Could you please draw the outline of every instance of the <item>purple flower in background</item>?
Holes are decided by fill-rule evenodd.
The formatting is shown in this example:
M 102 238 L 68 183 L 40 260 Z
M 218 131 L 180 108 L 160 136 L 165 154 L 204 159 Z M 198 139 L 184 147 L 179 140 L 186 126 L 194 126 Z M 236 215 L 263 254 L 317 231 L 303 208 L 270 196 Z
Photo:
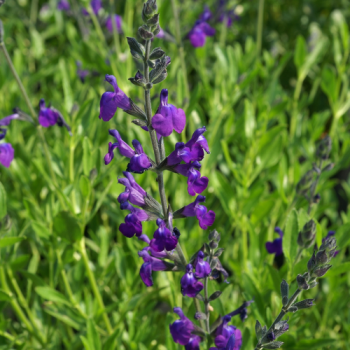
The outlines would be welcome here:
M 89 75 L 89 71 L 87 70 L 82 69 L 82 63 L 80 61 L 76 61 L 77 69 L 77 74 L 82 83 L 86 82 L 85 81 L 85 78 Z
M 40 124 L 44 127 L 49 127 L 54 125 L 58 122 L 59 116 L 58 112 L 50 107 L 46 107 L 44 98 L 43 100 L 42 98 L 39 103 L 39 109 L 40 107 L 39 115 L 38 119 Z
M 118 107 L 124 110 L 128 110 L 131 109 L 131 104 L 130 100 L 122 90 L 118 87 L 116 78 L 112 75 L 105 75 L 105 80 L 113 86 L 115 92 L 105 92 L 102 96 L 100 102 L 100 113 L 99 118 L 105 121 L 109 121 L 113 117 L 116 112 Z
M 203 286 L 202 282 L 198 281 L 196 277 L 194 275 L 192 269 L 193 271 L 193 266 L 189 263 L 186 267 L 186 273 L 181 279 L 181 291 L 184 296 L 192 297 L 193 299 L 202 289 L 203 291 Z
M 198 195 L 194 202 L 184 207 L 178 211 L 181 216 L 184 217 L 189 217 L 196 216 L 199 221 L 199 226 L 203 229 L 205 230 L 214 223 L 215 219 L 215 213 L 211 210 L 208 211 L 206 207 L 199 204 L 205 202 L 205 196 L 199 195 Z
M 205 5 L 203 13 L 201 14 L 199 18 L 201 21 L 205 21 L 205 22 L 209 21 L 212 17 L 212 14 L 208 6 L 206 5 Z
M 15 113 L 13 114 L 8 116 L 1 119 L 0 120 L 0 140 L 4 139 L 6 135 L 7 129 L 5 128 L 1 128 L 4 126 L 8 126 L 12 120 L 17 119 L 19 118 L 19 114 Z
M 236 341 L 235 334 L 232 334 L 227 343 L 226 347 L 222 348 L 212 347 L 208 350 L 238 350 L 240 349 L 240 345 L 238 348 L 236 345 L 237 344 Z
M 152 165 L 149 159 L 146 154 L 145 154 L 141 145 L 138 140 L 133 140 L 132 143 L 135 149 L 135 151 L 125 142 L 122 139 L 118 131 L 116 130 L 109 130 L 109 134 L 116 138 L 118 142 L 111 144 L 113 143 L 109 142 L 109 146 L 108 153 L 105 155 L 104 160 L 106 165 L 110 163 L 114 157 L 114 151 L 117 147 L 121 154 L 126 157 L 130 158 L 130 162 L 127 167 L 127 172 L 141 173 L 150 168 Z
M 113 25 L 112 18 L 114 19 L 116 26 L 117 31 L 120 33 L 122 32 L 122 18 L 118 15 L 114 14 L 116 15 L 110 16 L 108 17 L 106 21 L 106 28 L 107 28 L 109 32 L 113 32 Z
M 173 338 L 174 342 L 179 344 L 182 345 L 187 345 L 192 337 L 193 337 L 192 332 L 194 330 L 194 326 L 192 322 L 186 317 L 185 317 L 183 312 L 181 308 L 177 307 L 176 306 L 173 310 L 180 318 L 180 319 L 175 321 L 174 323 L 169 325 L 170 331 Z
M 152 127 L 156 130 L 158 134 L 164 137 L 168 136 L 172 133 L 173 129 L 178 133 L 182 132 L 185 126 L 186 122 L 186 118 L 185 113 L 182 109 L 178 108 L 171 104 L 168 104 L 168 89 L 162 89 L 160 96 L 160 104 L 156 113 L 152 119 Z
M 141 207 L 145 205 L 145 198 L 147 194 L 145 190 L 140 186 L 137 183 L 131 173 L 125 171 L 123 173 L 126 178 L 122 178 L 118 179 L 119 183 L 125 186 L 125 191 L 119 195 L 118 200 L 119 204 L 127 201 L 134 205 L 141 206 Z
M 227 0 L 220 0 L 219 2 L 219 6 L 217 11 L 218 15 L 218 21 L 221 22 L 226 21 L 226 26 L 229 27 L 236 21 L 240 20 L 240 16 L 236 14 L 235 9 L 228 10 L 227 7 Z
M 167 267 L 166 263 L 159 259 L 155 258 L 154 258 L 149 255 L 147 250 L 142 250 L 138 252 L 138 255 L 143 258 L 144 262 L 144 263 L 141 267 L 140 272 L 140 276 L 142 280 L 147 287 L 149 287 L 153 285 L 152 272 L 155 271 L 163 271 L 167 269 Z
M 176 246 L 178 241 L 176 237 L 177 236 L 172 235 L 172 232 L 167 228 L 165 223 L 162 219 L 158 218 L 156 222 L 158 227 L 158 228 L 154 233 L 154 239 L 152 239 L 150 243 L 150 247 L 155 251 L 157 252 L 161 252 L 165 250 L 168 251 L 174 250 Z
M 266 242 L 266 249 L 269 254 L 275 254 L 275 256 L 278 256 L 283 254 L 282 245 L 283 232 L 279 227 L 275 227 L 275 232 L 279 234 L 280 238 L 275 239 L 273 242 Z
M 1 143 L 0 146 L 0 164 L 8 168 L 10 165 L 14 157 L 14 150 L 11 144 L 9 143 Z
M 247 318 L 247 313 L 248 315 L 247 308 L 248 306 L 254 302 L 255 301 L 251 300 L 249 301 L 245 301 L 239 308 L 228 314 L 228 316 L 232 317 L 238 315 L 239 315 L 242 322 Z
M 204 253 L 201 251 L 199 251 L 196 259 L 194 264 L 195 270 L 195 276 L 197 279 L 204 278 L 208 277 L 210 275 L 211 271 L 211 269 L 209 263 L 206 261 L 204 261 Z
M 235 339 L 233 350 L 239 350 L 242 344 L 242 336 L 241 331 L 234 326 L 230 325 L 229 327 L 228 323 L 231 319 L 231 316 L 227 315 L 223 317 L 223 321 L 219 327 L 217 329 L 215 333 L 215 339 L 214 341 L 217 348 L 221 349 L 225 349 L 232 335 Z
M 127 202 L 123 202 L 120 206 L 122 210 L 129 210 L 132 212 L 126 216 L 124 221 L 126 222 L 121 224 L 120 223 L 119 229 L 121 233 L 125 236 L 129 238 L 133 237 L 135 234 L 138 238 L 142 233 L 142 226 L 141 222 L 143 221 L 147 221 L 149 218 L 148 214 L 143 210 L 134 207 L 130 204 Z
M 95 15 L 97 16 L 99 11 L 102 7 L 102 3 L 101 0 L 92 0 L 90 3 L 90 5 Z M 82 13 L 83 15 L 88 16 L 89 14 L 88 10 L 84 8 L 83 10 L 82 8 Z
M 209 36 L 213 36 L 215 33 L 215 29 L 211 27 L 208 23 L 204 22 L 205 21 L 198 20 L 188 34 L 188 37 L 193 47 L 197 48 L 198 47 L 203 47 L 206 41 L 206 37 Z
M 66 0 L 61 0 L 58 2 L 57 9 L 63 11 L 65 11 L 66 12 L 70 10 L 70 5 L 68 1 Z
M 200 345 L 201 339 L 198 335 L 192 335 L 192 336 L 187 344 L 186 346 L 185 344 L 185 350 L 200 350 L 199 343 Z
M 165 33 L 163 29 L 161 27 L 160 30 L 158 34 L 157 33 L 156 37 L 161 39 L 165 38 Z
M 335 231 L 329 231 L 326 237 L 322 239 L 322 243 L 324 243 L 328 238 L 333 236 L 335 235 Z M 333 257 L 336 257 L 339 253 L 341 251 L 337 250 L 336 250 L 333 255 Z

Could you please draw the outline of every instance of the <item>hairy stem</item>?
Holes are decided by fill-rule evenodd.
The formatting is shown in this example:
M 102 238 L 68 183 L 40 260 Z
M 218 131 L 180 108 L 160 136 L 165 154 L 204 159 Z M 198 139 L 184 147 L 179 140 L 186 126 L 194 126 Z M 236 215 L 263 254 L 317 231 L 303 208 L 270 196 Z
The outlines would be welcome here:
M 209 334 L 210 332 L 210 324 L 209 320 L 210 316 L 209 312 L 208 287 L 208 277 L 206 277 L 204 281 L 204 298 L 205 298 L 204 302 L 205 306 L 206 324 L 206 330 Z
M 84 238 L 82 238 L 79 245 L 79 250 L 82 256 L 83 260 L 90 284 L 98 304 L 101 310 L 102 309 L 103 310 L 103 314 L 102 314 L 104 322 L 106 326 L 108 334 L 110 335 L 114 332 L 113 331 L 110 321 L 107 314 L 105 310 L 105 306 L 102 297 L 98 288 L 96 280 L 94 275 L 90 268 L 89 264 L 89 260 L 86 251 Z

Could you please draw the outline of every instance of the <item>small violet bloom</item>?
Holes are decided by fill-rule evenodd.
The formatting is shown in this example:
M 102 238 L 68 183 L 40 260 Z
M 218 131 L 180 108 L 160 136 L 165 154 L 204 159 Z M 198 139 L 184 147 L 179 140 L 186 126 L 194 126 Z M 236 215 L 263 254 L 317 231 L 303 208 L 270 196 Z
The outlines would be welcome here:
M 132 212 L 126 216 L 124 221 L 126 222 L 121 224 L 120 223 L 119 229 L 121 233 L 125 236 L 129 238 L 133 237 L 135 234 L 138 238 L 142 233 L 142 226 L 141 222 L 143 221 L 147 221 L 149 217 L 148 216 L 148 215 L 144 210 L 133 207 L 132 205 L 127 202 L 120 204 L 121 209 L 124 210 L 128 210 Z
M 86 82 L 85 81 L 85 78 L 89 75 L 89 71 L 87 70 L 82 69 L 82 63 L 80 61 L 76 61 L 77 69 L 77 74 L 82 83 Z
M 208 22 L 206 21 L 208 21 L 212 18 L 212 14 L 208 6 L 206 5 L 205 5 L 203 13 L 201 14 L 199 19 L 202 21 Z
M 178 240 L 176 236 L 172 234 L 172 232 L 167 228 L 165 223 L 162 219 L 158 218 L 156 222 L 158 228 L 154 233 L 154 239 L 151 240 L 150 245 L 151 249 L 152 249 L 157 252 L 161 252 L 165 250 L 168 251 L 172 251 L 176 247 Z
M 266 245 L 266 249 L 269 254 L 275 254 L 275 256 L 279 256 L 283 254 L 282 245 L 283 232 L 279 227 L 275 227 L 275 232 L 279 234 L 280 238 L 275 239 L 273 242 L 266 242 L 265 247 Z
M 70 5 L 68 1 L 66 0 L 61 0 L 58 2 L 57 9 L 63 11 L 65 11 L 66 12 L 70 10 Z
M 131 110 L 131 104 L 130 100 L 122 90 L 118 87 L 116 78 L 112 75 L 105 75 L 105 80 L 113 86 L 115 92 L 105 92 L 102 96 L 100 102 L 100 113 L 99 118 L 105 121 L 109 121 L 113 117 L 116 112 L 118 107 L 124 110 Z
M 335 231 L 329 231 L 326 237 L 322 239 L 323 244 L 328 238 L 333 236 L 335 235 Z M 336 257 L 339 253 L 341 251 L 337 250 L 336 250 L 333 255 L 333 257 Z
M 182 109 L 178 108 L 171 104 L 168 104 L 168 89 L 162 89 L 160 96 L 160 104 L 156 113 L 152 119 L 152 126 L 156 131 L 160 135 L 164 137 L 168 136 L 172 133 L 173 129 L 178 133 L 182 132 L 185 126 L 186 122 L 186 118 L 185 113 Z
M 238 348 L 236 345 L 237 344 L 236 341 L 235 334 L 232 334 L 227 343 L 226 347 L 222 348 L 212 347 L 208 350 L 238 350 L 240 349 L 240 345 Z
M 50 106 L 46 107 L 44 98 L 43 100 L 42 98 L 39 103 L 39 113 L 38 120 L 40 125 L 46 128 L 57 124 L 60 127 L 65 127 L 71 135 L 71 129 L 69 125 L 67 124 L 62 115 L 59 111 L 54 108 Z
M 207 141 L 203 135 L 207 128 L 203 127 L 196 130 L 193 134 L 191 138 L 186 144 L 179 142 L 175 145 L 175 149 L 167 158 L 167 166 L 177 165 L 184 161 L 185 163 L 189 163 L 192 161 L 201 161 L 204 157 L 204 149 L 208 153 L 210 153 Z
M 213 36 L 215 33 L 215 29 L 213 28 L 207 23 L 205 21 L 197 20 L 195 24 L 191 30 L 188 34 L 188 37 L 193 47 L 197 48 L 198 47 L 203 47 L 206 41 L 206 37 L 209 36 Z
M 193 299 L 202 289 L 203 291 L 203 286 L 202 282 L 198 281 L 196 277 L 194 275 L 192 271 L 193 270 L 193 266 L 189 263 L 186 267 L 186 273 L 181 279 L 181 291 L 184 296 L 192 297 Z
M 11 144 L 9 143 L 1 143 L 0 146 L 0 164 L 1 164 L 7 168 L 9 167 L 14 157 L 14 150 Z
M 199 225 L 202 229 L 207 230 L 208 226 L 212 226 L 215 220 L 215 213 L 211 210 L 208 211 L 206 207 L 202 205 L 198 204 L 205 202 L 205 196 L 199 195 L 198 195 L 194 202 L 186 206 L 181 209 L 181 215 L 184 217 L 189 217 L 196 216 L 199 221 Z
M 167 258 L 168 256 L 167 252 L 164 249 L 162 252 L 158 252 L 153 249 L 149 245 L 151 241 L 147 235 L 143 234 L 139 236 L 138 239 L 148 244 L 148 246 L 142 249 L 145 250 L 146 250 L 150 252 L 152 257 L 161 258 Z
M 192 332 L 194 330 L 194 326 L 192 322 L 186 317 L 185 316 L 181 308 L 177 307 L 176 306 L 173 310 L 175 313 L 179 315 L 180 319 L 181 320 L 176 320 L 174 323 L 169 325 L 170 331 L 173 338 L 174 342 L 179 344 L 182 345 L 186 345 L 191 341 L 189 340 L 193 337 Z
M 15 113 L 13 114 L 8 116 L 1 119 L 0 120 L 0 140 L 4 139 L 6 135 L 7 130 L 5 129 L 7 128 L 1 128 L 4 126 L 8 126 L 12 120 L 17 119 L 19 118 L 19 114 Z
M 145 198 L 147 194 L 145 190 L 140 186 L 137 183 L 131 173 L 125 171 L 123 173 L 126 178 L 122 178 L 118 179 L 118 183 L 119 183 L 125 186 L 125 191 L 121 193 L 118 197 L 118 201 L 119 203 L 123 203 L 129 201 L 131 204 L 136 205 L 142 207 L 145 205 Z
M 110 163 L 114 157 L 114 149 L 118 148 L 121 154 L 126 157 L 130 158 L 130 162 L 127 167 L 128 172 L 138 173 L 142 173 L 146 170 L 150 168 L 152 164 L 146 154 L 145 154 L 141 145 L 138 140 L 133 140 L 132 143 L 135 149 L 135 151 L 125 142 L 122 139 L 118 131 L 116 130 L 109 130 L 109 134 L 117 139 L 117 142 L 113 144 L 110 141 L 108 152 L 104 158 L 105 163 L 106 165 Z
M 155 258 L 154 258 L 149 255 L 147 250 L 142 250 L 138 252 L 138 255 L 143 258 L 144 262 L 140 270 L 140 276 L 142 280 L 147 287 L 149 287 L 153 285 L 152 272 L 155 271 L 163 271 L 167 269 L 167 267 L 166 263 L 159 259 Z
M 113 25 L 112 18 L 114 19 L 117 31 L 120 33 L 122 32 L 122 20 L 120 16 L 115 14 L 116 15 L 110 16 L 108 17 L 106 21 L 106 27 L 109 32 L 113 32 Z
M 202 339 L 197 335 L 192 335 L 192 336 L 187 344 L 186 346 L 185 344 L 185 350 L 200 350 L 200 349 L 199 345 Z
M 234 335 L 235 340 L 233 349 L 231 350 L 239 350 L 242 344 L 242 336 L 241 331 L 234 326 L 230 325 L 229 327 L 228 322 L 232 321 L 231 320 L 231 316 L 227 315 L 223 317 L 223 321 L 222 323 L 217 329 L 215 333 L 215 337 L 214 341 L 217 348 L 220 349 L 227 349 L 226 347 L 232 335 Z
M 99 11 L 102 7 L 102 3 L 101 0 L 92 0 L 90 3 L 90 5 L 95 15 L 97 16 Z M 84 8 L 83 10 L 82 8 L 82 13 L 83 15 L 88 16 L 89 14 L 88 10 Z
M 255 301 L 251 300 L 249 301 L 245 301 L 239 308 L 228 314 L 228 316 L 232 317 L 238 315 L 239 315 L 242 322 L 248 317 L 248 312 L 247 307 Z
M 206 261 L 204 261 L 204 253 L 201 251 L 199 251 L 196 259 L 194 264 L 195 268 L 195 277 L 198 279 L 205 278 L 209 276 L 211 272 L 210 264 Z

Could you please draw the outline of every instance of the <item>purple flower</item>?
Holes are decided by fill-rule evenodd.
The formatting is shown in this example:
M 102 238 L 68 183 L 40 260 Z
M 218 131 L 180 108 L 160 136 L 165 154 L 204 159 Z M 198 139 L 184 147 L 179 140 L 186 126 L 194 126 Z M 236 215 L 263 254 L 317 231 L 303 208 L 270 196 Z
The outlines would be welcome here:
M 210 20 L 212 16 L 212 14 L 208 6 L 206 5 L 205 5 L 203 13 L 201 14 L 199 18 L 201 21 L 205 21 L 206 22 Z
M 204 149 L 208 153 L 210 153 L 207 141 L 202 134 L 206 131 L 206 128 L 204 127 L 196 130 L 193 134 L 190 140 L 185 144 L 180 142 L 175 145 L 175 149 L 167 158 L 167 164 L 168 166 L 180 164 L 182 160 L 186 163 L 190 163 L 192 161 L 201 161 L 204 157 Z
M 77 69 L 77 74 L 82 83 L 86 82 L 85 81 L 86 76 L 90 75 L 89 74 L 89 71 L 87 70 L 82 69 L 82 63 L 80 61 L 76 61 Z
M 126 157 L 130 158 L 130 162 L 127 167 L 128 172 L 138 173 L 142 173 L 146 170 L 150 168 L 152 164 L 146 154 L 145 154 L 141 145 L 138 140 L 133 140 L 132 143 L 135 149 L 135 151 L 125 142 L 122 139 L 118 131 L 116 130 L 109 130 L 109 134 L 116 138 L 117 142 L 113 144 L 109 141 L 109 146 L 108 153 L 105 155 L 104 160 L 106 165 L 110 163 L 114 157 L 114 149 L 118 148 L 121 154 Z
M 99 11 L 102 7 L 102 3 L 101 0 L 92 0 L 90 3 L 90 5 L 95 15 L 97 16 Z M 82 8 L 82 14 L 86 16 L 89 16 L 89 14 L 88 10 L 84 8 L 83 10 Z
M 200 345 L 201 339 L 199 336 L 195 335 L 193 335 L 190 339 L 188 343 L 185 346 L 185 350 L 200 350 L 199 343 Z
M 131 104 L 130 100 L 122 90 L 118 87 L 116 78 L 112 75 L 105 75 L 105 80 L 111 84 L 114 88 L 114 92 L 105 92 L 102 96 L 100 102 L 100 113 L 99 118 L 105 121 L 109 121 L 113 117 L 116 112 L 118 107 L 124 110 L 128 110 L 131 109 Z
M 232 317 L 236 315 L 240 315 L 240 318 L 242 322 L 247 318 L 247 307 L 255 301 L 251 300 L 249 301 L 245 301 L 239 308 L 228 314 L 228 316 Z
M 165 250 L 168 251 L 172 251 L 176 246 L 178 241 L 176 237 L 177 236 L 172 235 L 172 232 L 167 228 L 165 223 L 162 219 L 158 218 L 156 222 L 158 227 L 158 228 L 154 233 L 154 239 L 151 240 L 150 245 L 151 249 L 152 249 L 157 252 L 161 252 Z
M 126 216 L 124 221 L 126 222 L 121 224 L 120 223 L 119 229 L 121 233 L 125 236 L 129 238 L 133 237 L 135 234 L 138 238 L 142 233 L 142 226 L 141 222 L 143 221 L 147 221 L 149 218 L 147 213 L 143 210 L 132 206 L 127 202 L 120 204 L 121 209 L 124 210 L 129 210 L 132 212 Z
M 204 253 L 201 251 L 199 251 L 194 266 L 195 264 L 195 276 L 197 279 L 204 278 L 205 278 L 209 276 L 211 272 L 211 269 L 209 263 L 206 261 L 204 261 Z
M 173 310 L 175 313 L 179 315 L 180 319 L 181 320 L 176 320 L 174 323 L 169 325 L 170 331 L 173 338 L 174 342 L 179 344 L 182 345 L 187 345 L 192 337 L 193 337 L 192 332 L 194 330 L 194 326 L 192 322 L 186 317 L 185 317 L 183 312 L 181 308 L 177 307 L 176 306 Z
M 279 234 L 280 238 L 275 239 L 273 242 L 266 242 L 266 249 L 269 254 L 275 254 L 275 256 L 278 256 L 283 254 L 282 245 L 283 232 L 279 227 L 275 227 L 275 232 Z
M 161 38 L 161 39 L 165 38 L 165 33 L 163 29 L 161 27 L 160 30 L 158 34 L 156 36 L 157 38 Z
M 189 39 L 193 47 L 197 48 L 198 47 L 203 47 L 206 41 L 206 37 L 209 36 L 213 36 L 215 33 L 215 29 L 211 27 L 208 23 L 204 22 L 205 21 L 198 20 L 188 34 Z
M 126 178 L 122 178 L 118 179 L 119 183 L 125 186 L 125 191 L 119 195 L 118 200 L 119 204 L 124 202 L 129 201 L 131 204 L 136 205 L 141 207 L 145 205 L 145 198 L 147 194 L 145 190 L 140 186 L 137 183 L 131 173 L 125 171 L 123 173 Z
M 227 27 L 231 27 L 234 22 L 238 20 L 240 20 L 240 16 L 236 14 L 234 10 L 228 10 L 230 11 L 226 11 L 226 13 L 222 13 L 218 18 L 219 21 L 222 22 L 225 20 L 226 21 L 226 25 Z
M 203 286 L 202 282 L 198 281 L 197 279 L 192 272 L 193 268 L 191 264 L 186 265 L 186 273 L 181 279 L 181 291 L 184 296 L 192 297 L 193 299 L 202 289 L 203 291 Z
M 151 256 L 158 258 L 167 258 L 168 256 L 167 252 L 164 249 L 162 252 L 158 252 L 153 249 L 149 245 L 150 243 L 151 241 L 147 235 L 143 234 L 139 236 L 138 239 L 143 241 L 148 244 L 148 246 L 144 248 L 144 250 L 148 250 L 151 254 Z
M 206 207 L 202 205 L 198 204 L 205 201 L 205 196 L 198 195 L 194 202 L 180 209 L 182 218 L 183 217 L 189 217 L 196 216 L 199 221 L 199 226 L 203 229 L 205 230 L 214 223 L 215 219 L 215 213 L 211 210 L 208 211 Z
M 120 16 L 115 14 L 113 16 L 116 26 L 117 31 L 120 33 L 122 32 L 122 20 Z M 106 21 L 106 28 L 107 28 L 109 32 L 113 32 L 113 25 L 112 18 L 113 17 L 109 16 Z
M 212 347 L 208 350 L 239 350 L 240 348 L 240 346 L 237 347 L 236 344 L 237 344 L 235 336 L 235 334 L 232 334 L 227 343 L 226 347 L 222 348 Z
M 152 127 L 156 130 L 158 134 L 164 137 L 168 136 L 172 133 L 173 129 L 178 133 L 182 132 L 184 128 L 186 123 L 186 119 L 185 112 L 181 109 L 174 106 L 175 105 L 168 104 L 168 89 L 162 89 L 160 96 L 160 104 L 156 113 L 152 119 Z
M 5 128 L 1 128 L 3 126 L 8 126 L 12 120 L 17 119 L 20 117 L 19 114 L 15 113 L 13 114 L 8 116 L 1 119 L 0 118 L 0 140 L 4 139 L 6 135 L 7 130 Z
M 335 231 L 329 231 L 326 237 L 322 239 L 323 244 L 328 238 L 333 236 L 335 235 Z M 334 252 L 333 257 L 336 257 L 339 253 L 341 251 L 337 250 L 335 251 Z
M 232 350 L 239 350 L 242 344 L 242 336 L 241 331 L 234 326 L 230 325 L 229 327 L 228 323 L 231 319 L 231 316 L 227 315 L 223 317 L 223 321 L 222 323 L 217 329 L 215 333 L 215 339 L 214 341 L 217 348 L 222 349 L 227 349 L 226 345 L 227 347 L 229 340 L 233 335 L 235 339 L 234 344 Z
M 65 11 L 66 12 L 70 10 L 70 5 L 68 1 L 66 0 L 61 0 L 58 2 L 57 9 L 63 11 Z
M 143 258 L 144 262 L 144 263 L 141 267 L 140 272 L 140 276 L 142 280 L 147 287 L 149 287 L 153 285 L 152 272 L 155 271 L 163 271 L 167 269 L 167 267 L 166 263 L 159 259 L 154 258 L 149 255 L 147 250 L 142 250 L 138 252 L 138 255 Z
M 215 267 L 211 274 L 210 278 L 212 279 L 216 279 L 219 278 L 221 272 L 224 278 L 224 282 L 228 284 L 229 283 L 227 280 L 227 279 L 229 276 L 228 272 L 224 269 L 219 259 L 220 258 L 213 258 L 217 260 L 215 264 Z
M 201 177 L 201 176 L 200 172 L 192 167 L 188 172 L 187 174 L 188 178 L 187 182 L 188 186 L 188 193 L 192 196 L 194 196 L 201 193 L 207 188 L 209 180 L 207 177 Z
M 1 143 L 0 146 L 0 164 L 8 168 L 10 165 L 14 157 L 14 149 L 13 149 L 11 144 L 9 143 Z
M 43 100 L 42 98 L 39 103 L 39 108 L 40 108 L 38 120 L 40 124 L 44 127 L 48 127 L 52 126 L 56 124 L 59 118 L 59 116 L 58 112 L 50 107 L 46 107 L 44 98 Z

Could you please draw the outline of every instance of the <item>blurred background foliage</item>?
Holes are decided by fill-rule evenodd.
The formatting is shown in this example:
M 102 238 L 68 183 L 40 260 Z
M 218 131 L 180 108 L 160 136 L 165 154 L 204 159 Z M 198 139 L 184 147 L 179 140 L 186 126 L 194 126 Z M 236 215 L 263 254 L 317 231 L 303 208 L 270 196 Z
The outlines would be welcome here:
M 283 277 L 292 283 L 297 273 L 304 272 L 312 247 L 296 265 L 283 258 L 276 260 L 266 252 L 265 243 L 276 238 L 274 226 L 284 229 L 295 195 L 295 186 L 305 172 L 312 167 L 317 142 L 328 133 L 333 139 L 331 158 L 335 165 L 332 171 L 322 174 L 317 191 L 322 199 L 310 214 L 318 222 L 317 243 L 332 229 L 336 231 L 340 253 L 334 260 L 333 267 L 317 288 L 303 294 L 316 300 L 316 306 L 291 316 L 289 332 L 281 337 L 285 349 L 349 349 L 350 325 L 349 293 L 350 281 L 349 237 L 350 215 L 348 200 L 350 193 L 349 169 L 350 163 L 349 113 L 350 103 L 349 72 L 349 1 L 287 1 L 265 0 L 262 32 L 257 25 L 259 2 L 228 1 L 227 8 L 234 8 L 241 18 L 228 28 L 221 22 L 210 22 L 217 32 L 202 48 L 194 49 L 185 37 L 207 4 L 214 14 L 218 5 L 217 1 L 159 0 L 160 24 L 174 38 L 171 42 L 156 38 L 152 45 L 162 47 L 171 58 L 167 80 L 153 88 L 153 111 L 158 106 L 160 89 L 167 87 L 171 103 L 186 110 L 187 126 L 182 135 L 172 135 L 166 141 L 167 153 L 172 150 L 176 142 L 187 140 L 196 128 L 206 125 L 211 154 L 203 161 L 202 174 L 209 177 L 206 206 L 216 212 L 215 228 L 221 233 L 222 263 L 230 273 L 229 284 L 210 282 L 210 291 L 223 290 L 223 296 L 213 302 L 213 319 L 235 309 L 245 300 L 255 298 L 244 325 L 238 318 L 232 321 L 243 333 L 243 350 L 252 349 L 255 343 L 254 326 L 256 319 L 269 326 L 280 309 L 279 284 Z M 119 110 L 109 123 L 98 120 L 100 95 L 109 88 L 104 79 L 104 74 L 115 74 L 120 87 L 142 107 L 143 91 L 126 80 L 136 74 L 137 66 L 129 53 L 126 36 L 137 36 L 142 6 L 142 0 L 105 1 L 102 17 L 112 12 L 121 16 L 123 33 L 115 36 L 108 32 L 100 19 L 80 16 L 80 7 L 88 7 L 88 1 L 71 1 L 77 17 L 58 11 L 56 0 L 8 1 L 0 9 L 5 32 L 4 41 L 33 104 L 37 108 L 40 98 L 44 98 L 62 113 L 72 128 L 72 138 L 64 128 L 53 127 L 44 130 L 56 179 L 50 175 L 42 144 L 35 127 L 24 121 L 12 121 L 6 139 L 15 148 L 15 159 L 9 169 L 0 168 L 2 198 L 6 195 L 7 215 L 2 218 L 0 232 L 0 349 L 84 349 L 88 350 L 131 349 L 181 349 L 171 339 L 168 326 L 175 318 L 171 311 L 174 306 L 182 306 L 192 320 L 195 311 L 193 301 L 180 295 L 179 275 L 162 272 L 154 273 L 155 286 L 146 290 L 138 274 L 142 261 L 136 253 L 145 245 L 135 239 L 125 239 L 117 229 L 126 214 L 119 209 L 117 197 L 123 188 L 116 182 L 128 162 L 118 155 L 108 167 L 102 163 L 110 140 L 108 129 L 117 129 L 128 143 L 135 138 L 139 139 L 149 155 L 153 152 L 147 134 L 131 123 L 130 117 Z M 29 111 L 5 60 L 0 53 L 0 118 L 10 115 L 14 106 Z M 200 229 L 195 218 L 175 222 L 181 233 L 181 245 L 189 258 L 207 239 L 208 233 Z M 166 193 L 174 210 L 191 202 L 184 179 L 173 174 L 165 173 Z M 154 173 L 147 172 L 135 178 L 147 191 L 158 196 Z M 295 203 L 300 227 L 306 221 L 307 201 L 300 199 Z M 83 84 L 77 76 L 77 59 L 90 72 Z M 143 223 L 144 232 L 151 237 L 155 229 L 155 222 Z M 183 69 L 180 39 L 183 45 L 187 75 Z M 179 14 L 177 24 L 173 15 L 174 5 Z M 1 202 L 1 212 L 6 215 L 5 203 Z

